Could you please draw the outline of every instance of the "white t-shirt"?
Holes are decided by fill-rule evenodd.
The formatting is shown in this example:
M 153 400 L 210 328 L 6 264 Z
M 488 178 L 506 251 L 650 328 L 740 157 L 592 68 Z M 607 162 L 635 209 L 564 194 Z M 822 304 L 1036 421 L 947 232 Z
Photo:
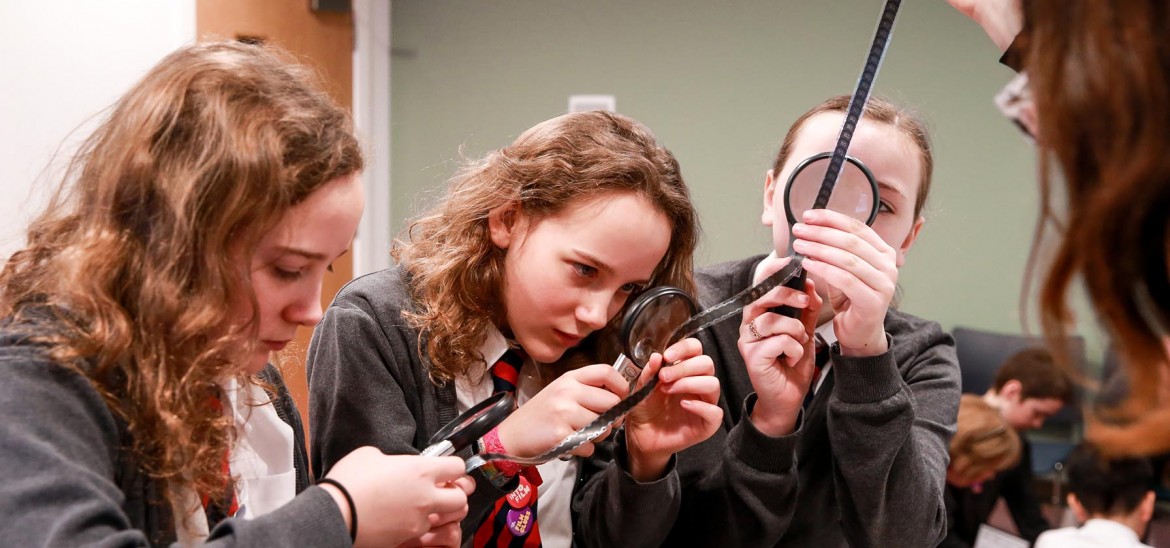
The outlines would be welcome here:
M 1117 522 L 1105 519 L 1090 519 L 1080 527 L 1070 527 L 1046 531 L 1039 536 L 1035 544 L 1035 548 L 1090 548 L 1094 547 L 1111 548 L 1150 547 L 1141 542 L 1136 532 L 1127 526 Z
M 542 545 L 548 548 L 569 547 L 572 541 L 571 502 L 579 465 L 576 458 L 567 461 L 555 460 L 536 466 L 543 482 L 538 488 L 538 521 Z M 493 389 L 491 377 L 485 372 L 479 383 L 472 385 L 471 379 L 459 378 L 456 382 L 457 412 L 461 413 L 492 395 Z M 521 369 L 517 390 L 517 402 L 522 405 L 539 391 L 544 384 L 540 376 L 540 367 L 528 359 Z M 480 351 L 489 367 L 497 361 L 508 348 L 508 343 L 501 333 L 493 328 L 489 332 Z

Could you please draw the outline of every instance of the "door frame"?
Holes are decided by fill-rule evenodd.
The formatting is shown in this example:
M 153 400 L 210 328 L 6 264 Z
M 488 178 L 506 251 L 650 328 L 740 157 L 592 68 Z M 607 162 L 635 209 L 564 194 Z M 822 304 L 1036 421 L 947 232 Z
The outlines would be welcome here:
M 353 115 L 357 131 L 366 139 L 367 161 L 362 180 L 367 206 L 360 222 L 355 243 L 353 278 L 390 267 L 392 262 L 389 253 L 393 239 L 392 229 L 391 188 L 391 0 L 353 0 L 355 43 L 353 70 Z

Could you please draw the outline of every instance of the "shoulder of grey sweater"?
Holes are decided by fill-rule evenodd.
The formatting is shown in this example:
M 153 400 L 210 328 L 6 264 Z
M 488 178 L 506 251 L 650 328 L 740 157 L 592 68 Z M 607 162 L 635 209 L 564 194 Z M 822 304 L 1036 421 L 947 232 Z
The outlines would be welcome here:
M 19 424 L 19 428 L 5 430 L 12 438 L 0 444 L 33 444 L 38 452 L 48 451 L 64 455 L 66 459 L 82 459 L 102 468 L 112 467 L 120 440 L 118 422 L 113 413 L 91 380 L 78 370 L 58 363 L 51 358 L 44 347 L 5 341 L 0 336 L 0 417 L 10 424 Z
M 953 377 L 957 384 L 959 374 L 958 363 L 953 337 L 943 329 L 939 323 L 896 310 L 890 309 L 885 320 L 885 328 L 892 338 L 894 358 L 904 378 L 909 381 L 913 375 L 924 373 L 923 368 L 931 369 L 930 376 L 942 376 Z
M 399 267 L 395 267 L 363 275 L 352 280 L 342 287 L 335 298 L 332 306 L 339 306 L 368 308 L 380 311 L 387 310 L 398 312 L 410 307 L 411 299 L 409 291 L 404 281 Z
M 705 266 L 695 270 L 695 280 L 699 293 L 698 298 L 702 306 L 711 306 L 717 304 L 750 285 L 752 275 L 751 271 L 766 255 L 757 255 L 749 257 Z M 736 280 L 741 280 L 748 285 L 739 288 Z

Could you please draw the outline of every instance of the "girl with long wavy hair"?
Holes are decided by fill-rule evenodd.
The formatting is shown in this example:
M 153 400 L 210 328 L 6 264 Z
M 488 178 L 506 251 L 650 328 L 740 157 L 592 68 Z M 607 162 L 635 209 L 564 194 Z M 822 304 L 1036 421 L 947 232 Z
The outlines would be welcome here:
M 413 223 L 407 240 L 395 244 L 396 267 L 357 279 L 342 290 L 316 331 L 309 352 L 311 451 L 315 468 L 328 472 L 352 448 L 369 443 L 389 453 L 416 454 L 446 421 L 500 389 L 516 392 L 520 407 L 480 442 L 483 448 L 524 457 L 539 455 L 625 397 L 629 385 L 613 367 L 612 340 L 623 306 L 645 288 L 665 284 L 693 290 L 692 257 L 698 236 L 697 217 L 674 156 L 642 125 L 617 113 L 589 112 L 556 117 L 528 129 L 510 145 L 471 162 L 454 176 L 442 203 Z M 574 451 L 575 458 L 524 469 L 506 463 L 472 474 L 478 484 L 463 524 L 465 542 L 610 546 L 659 545 L 678 507 L 678 479 L 671 462 L 676 452 L 709 436 L 720 423 L 718 382 L 697 341 L 689 338 L 671 347 L 643 372 L 643 380 L 656 373 L 663 384 L 627 418 L 615 445 L 589 443 Z M 659 370 L 661 361 L 678 363 Z
M 28 229 L 26 246 L 10 256 L 0 273 L 0 428 L 0 545 L 143 545 L 202 542 L 219 545 L 305 545 L 395 544 L 418 537 L 432 543 L 456 541 L 470 483 L 458 459 L 393 458 L 368 447 L 341 458 L 320 486 L 311 486 L 300 418 L 268 354 L 283 349 L 299 326 L 312 326 L 321 318 L 320 289 L 325 270 L 350 244 L 364 204 L 358 175 L 364 161 L 347 114 L 325 95 L 307 70 L 265 48 L 226 43 L 185 47 L 166 57 L 114 105 L 108 116 L 78 152 L 53 201 Z
M 1044 273 L 1039 293 L 1042 326 L 1057 356 L 1067 363 L 1063 341 L 1074 323 L 1070 302 L 1082 282 L 1096 317 L 1107 330 L 1129 374 L 1130 395 L 1121 404 L 1090 424 L 1086 434 L 1109 456 L 1149 454 L 1170 451 L 1170 289 L 1170 113 L 1170 3 L 1163 0 L 949 0 L 953 6 L 979 23 L 998 46 L 1006 49 L 1005 59 L 1027 76 L 1035 116 L 1033 126 L 1040 157 L 1043 202 L 1039 227 L 1058 226 L 1059 240 Z

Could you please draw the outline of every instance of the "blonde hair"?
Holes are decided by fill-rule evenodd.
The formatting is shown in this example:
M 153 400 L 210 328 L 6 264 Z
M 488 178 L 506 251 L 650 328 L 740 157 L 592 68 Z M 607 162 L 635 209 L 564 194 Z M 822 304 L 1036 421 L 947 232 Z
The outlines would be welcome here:
M 13 317 L 12 326 L 28 328 L 36 340 L 46 343 L 50 358 L 87 376 L 129 432 L 132 453 L 149 477 L 164 482 L 169 500 L 187 488 L 204 494 L 221 493 L 227 485 L 221 460 L 232 443 L 230 421 L 214 404 L 220 379 L 241 374 L 246 342 L 257 330 L 256 300 L 248 274 L 255 245 L 286 211 L 332 180 L 361 170 L 363 160 L 347 114 L 320 90 L 313 75 L 275 51 L 233 42 L 187 46 L 167 56 L 115 104 L 108 118 L 81 146 L 49 207 L 29 226 L 26 247 L 11 256 L 0 275 L 0 316 Z M 251 319 L 243 325 L 232 325 L 243 305 L 251 304 Z
M 958 473 L 967 477 L 978 477 L 990 472 L 997 472 L 1005 469 L 1016 463 L 1020 456 L 1021 444 L 1017 434 L 1007 423 L 998 410 L 976 395 L 966 394 L 961 397 L 957 423 L 957 430 L 950 444 L 951 468 Z
M 406 313 L 406 319 L 420 331 L 419 352 L 431 360 L 431 378 L 439 383 L 463 375 L 484 362 L 478 351 L 489 329 L 500 325 L 505 316 L 501 293 L 505 252 L 492 243 L 488 228 L 489 211 L 514 202 L 534 222 L 560 212 L 571 203 L 596 198 L 608 193 L 629 192 L 642 197 L 666 217 L 673 231 L 669 249 L 651 278 L 649 286 L 671 284 L 693 293 L 692 262 L 699 231 L 698 219 L 675 158 L 644 125 L 619 114 L 596 111 L 564 115 L 541 123 L 524 132 L 512 144 L 469 163 L 450 180 L 447 195 L 437 207 L 411 224 L 406 241 L 396 240 L 392 254 L 406 272 L 410 291 L 417 308 Z M 612 330 L 612 325 L 584 340 L 578 351 L 592 351 Z

